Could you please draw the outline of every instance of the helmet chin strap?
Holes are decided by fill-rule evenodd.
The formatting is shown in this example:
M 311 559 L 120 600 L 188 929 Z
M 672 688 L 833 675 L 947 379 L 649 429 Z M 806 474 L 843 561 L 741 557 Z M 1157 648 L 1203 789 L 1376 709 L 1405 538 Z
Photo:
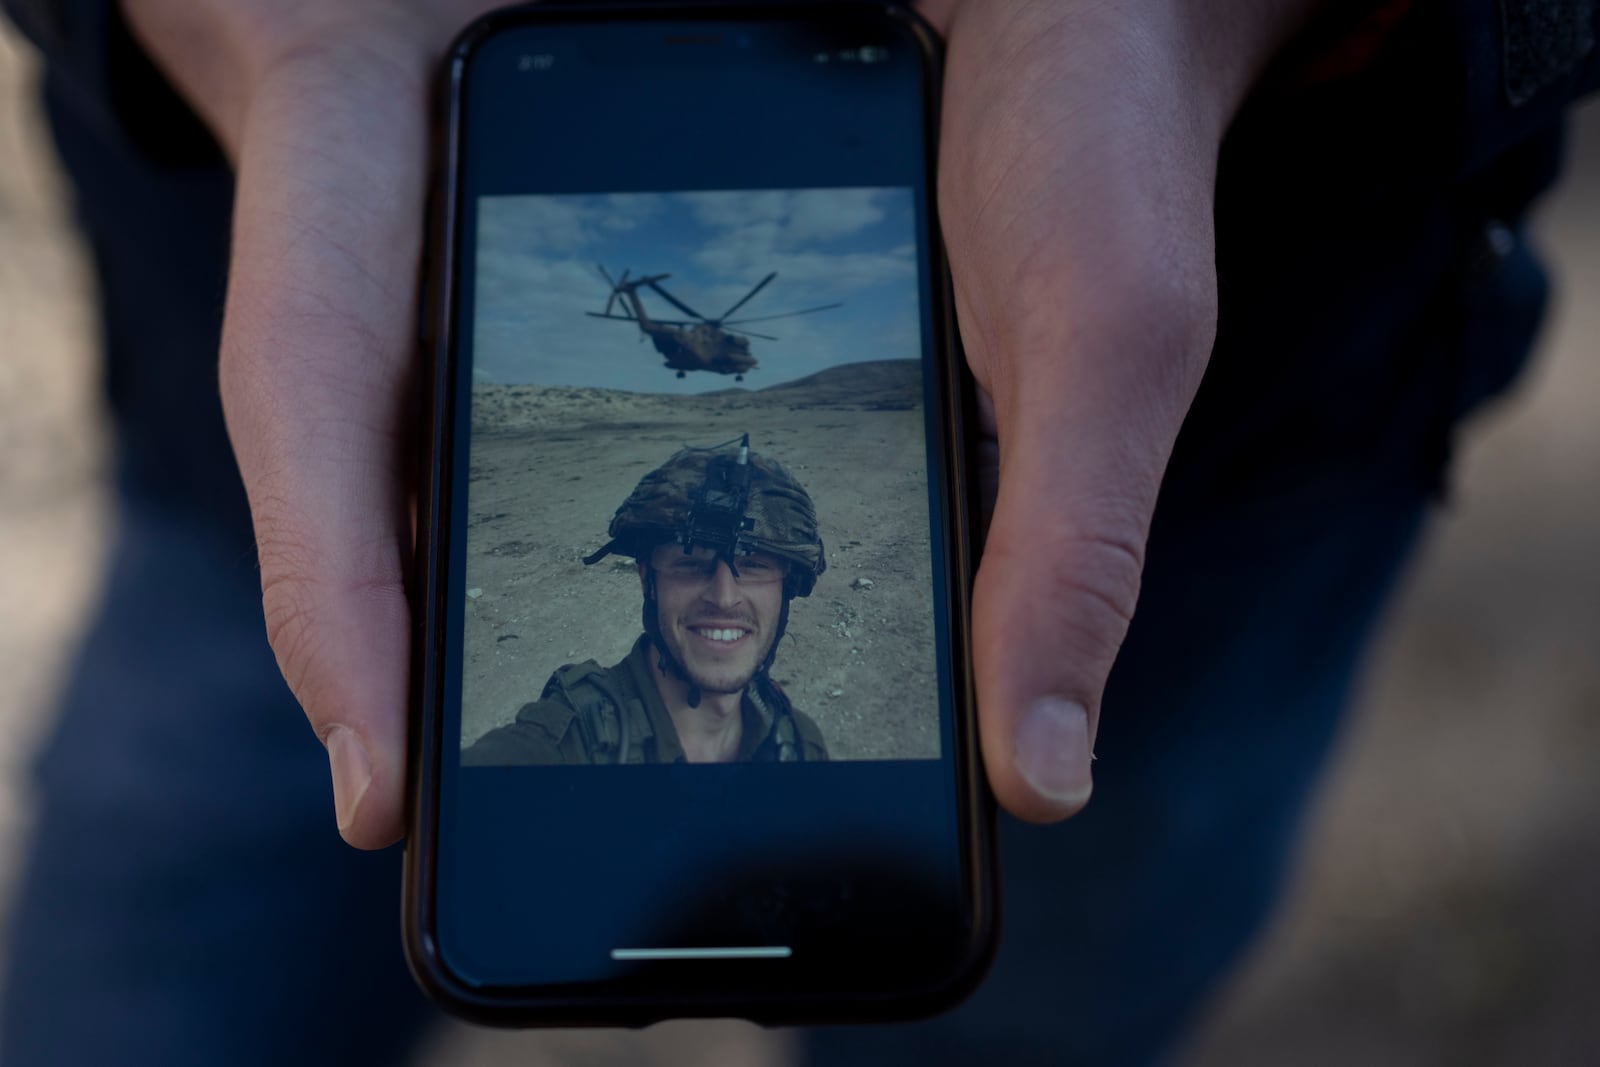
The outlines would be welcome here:
M 783 599 L 773 639 L 770 645 L 766 656 L 758 668 L 757 674 L 764 674 L 768 672 L 774 663 L 779 645 L 786 631 L 791 600 L 786 594 Z
M 675 659 L 668 654 L 662 645 L 658 642 L 656 646 L 658 653 L 658 668 L 664 673 L 671 673 L 686 684 L 686 705 L 692 709 L 698 708 L 701 702 L 702 692 L 699 686 L 687 677 Z
M 660 631 L 656 607 L 656 575 L 653 567 L 646 562 L 642 614 L 643 629 L 657 651 L 658 669 L 684 683 L 687 687 L 686 702 L 690 708 L 698 708 L 701 702 L 702 693 L 700 687 L 690 679 L 685 671 L 668 649 Z

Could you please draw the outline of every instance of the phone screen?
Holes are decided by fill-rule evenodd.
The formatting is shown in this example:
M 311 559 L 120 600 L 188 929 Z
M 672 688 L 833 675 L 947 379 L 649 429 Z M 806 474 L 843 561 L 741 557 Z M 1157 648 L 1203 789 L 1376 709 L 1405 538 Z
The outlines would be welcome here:
M 761 9 L 749 17 L 559 18 L 502 27 L 474 48 L 460 75 L 448 446 L 444 466 L 434 930 L 441 960 L 466 986 L 558 989 L 564 995 L 758 1002 L 922 994 L 967 969 L 984 935 L 976 852 L 961 590 L 965 521 L 954 425 L 958 416 L 930 204 L 929 104 L 934 78 L 916 36 L 897 19 Z

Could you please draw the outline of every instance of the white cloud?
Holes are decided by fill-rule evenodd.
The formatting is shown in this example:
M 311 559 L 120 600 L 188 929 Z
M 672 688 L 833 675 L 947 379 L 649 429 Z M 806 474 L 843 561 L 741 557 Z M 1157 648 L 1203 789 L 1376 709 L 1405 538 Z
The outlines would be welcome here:
M 623 233 L 633 230 L 665 208 L 665 198 L 656 194 L 613 194 L 602 196 L 503 196 L 482 198 L 479 213 L 479 245 L 484 248 L 511 249 L 539 254 L 571 253 L 592 245 L 605 233 Z
M 764 238 L 770 249 L 790 248 L 840 239 L 860 232 L 884 220 L 886 200 L 903 196 L 903 192 L 874 189 L 812 189 L 796 190 L 731 191 L 676 194 L 678 199 L 690 206 L 696 220 L 711 229 L 731 231 Z
M 883 191 L 872 189 L 819 189 L 798 191 L 790 194 L 789 214 L 784 234 L 785 245 L 792 247 L 818 241 L 830 241 L 859 232 L 882 221 L 885 216 Z

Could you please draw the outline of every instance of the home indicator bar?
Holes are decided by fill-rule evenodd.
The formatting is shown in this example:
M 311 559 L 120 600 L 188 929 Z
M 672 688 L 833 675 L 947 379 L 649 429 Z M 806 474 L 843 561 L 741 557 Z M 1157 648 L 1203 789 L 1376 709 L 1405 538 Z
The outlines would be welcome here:
M 745 947 L 733 946 L 728 947 L 640 948 L 615 948 L 609 953 L 612 959 L 618 961 L 650 960 L 748 959 L 765 959 L 788 958 L 793 954 L 790 946 L 755 946 Z

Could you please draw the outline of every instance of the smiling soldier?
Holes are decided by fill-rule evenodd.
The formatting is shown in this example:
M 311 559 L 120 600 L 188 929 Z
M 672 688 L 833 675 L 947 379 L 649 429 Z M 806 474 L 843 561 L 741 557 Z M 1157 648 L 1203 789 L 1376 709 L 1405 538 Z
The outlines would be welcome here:
M 465 764 L 639 763 L 827 760 L 821 733 L 811 719 L 796 709 L 769 675 L 794 597 L 808 596 L 826 565 L 811 498 L 781 464 L 749 451 L 747 435 L 735 446 L 683 450 L 643 478 L 612 519 L 607 544 L 583 560 L 589 566 L 612 554 L 633 557 L 641 583 L 643 632 L 623 661 L 604 669 L 593 660 L 561 667 L 548 680 L 538 701 L 523 706 L 512 723 L 489 732 L 463 753 Z

